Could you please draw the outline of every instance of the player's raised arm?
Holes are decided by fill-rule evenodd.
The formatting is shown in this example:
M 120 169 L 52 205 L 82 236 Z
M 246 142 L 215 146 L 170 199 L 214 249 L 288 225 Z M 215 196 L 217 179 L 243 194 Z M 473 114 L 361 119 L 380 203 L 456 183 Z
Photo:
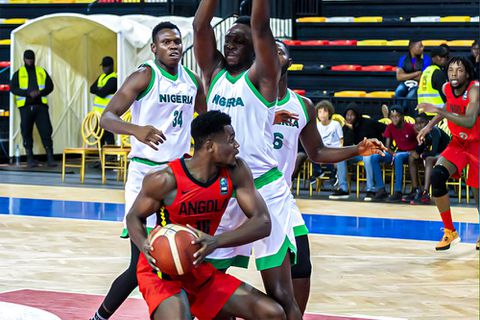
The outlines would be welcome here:
M 255 188 L 251 172 L 246 163 L 242 159 L 237 159 L 237 165 L 231 171 L 231 179 L 236 191 L 236 196 L 239 206 L 248 218 L 248 220 L 236 229 L 230 232 L 226 232 L 216 236 L 218 247 L 232 247 L 252 242 L 265 237 L 269 235 L 271 231 L 271 221 L 267 206 L 261 196 Z
M 383 151 L 386 149 L 381 142 L 376 139 L 366 139 L 357 145 L 337 148 L 326 147 L 323 142 L 317 128 L 315 111 L 312 103 L 309 98 L 302 97 L 307 110 L 308 115 L 310 119 L 300 134 L 300 140 L 309 158 L 316 163 L 335 163 L 360 155 L 383 154 Z
M 126 217 L 126 223 L 129 235 L 133 243 L 137 246 L 140 251 L 144 253 L 152 266 L 155 266 L 149 253 L 150 245 L 147 239 L 147 233 L 145 224 L 146 218 L 152 214 L 152 212 L 158 212 L 161 207 L 163 201 L 169 194 L 175 190 L 176 186 L 176 181 L 170 169 L 168 168 L 160 171 L 156 171 L 146 175 L 143 181 L 142 188 Z
M 252 38 L 255 54 L 255 61 L 249 73 L 249 78 L 265 99 L 271 102 L 276 100 L 277 96 L 277 91 L 278 81 L 280 77 L 280 63 L 277 54 L 277 49 L 273 35 L 270 26 L 270 9 L 269 0 L 253 0 L 251 20 L 251 26 Z
M 193 43 L 194 47 L 194 52 L 198 65 L 202 71 L 202 75 L 206 85 L 209 86 L 213 75 L 223 67 L 224 57 L 216 48 L 216 41 L 214 31 L 211 25 L 211 22 L 219 0 L 202 0 L 195 14 L 193 22 L 194 39 Z

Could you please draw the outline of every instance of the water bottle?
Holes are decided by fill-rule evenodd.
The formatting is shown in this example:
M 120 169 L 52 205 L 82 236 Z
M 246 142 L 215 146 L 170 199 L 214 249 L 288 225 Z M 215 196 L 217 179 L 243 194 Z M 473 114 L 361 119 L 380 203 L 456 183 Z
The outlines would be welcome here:
M 20 151 L 19 146 L 20 145 L 16 144 L 15 153 L 15 165 L 18 166 L 20 165 Z

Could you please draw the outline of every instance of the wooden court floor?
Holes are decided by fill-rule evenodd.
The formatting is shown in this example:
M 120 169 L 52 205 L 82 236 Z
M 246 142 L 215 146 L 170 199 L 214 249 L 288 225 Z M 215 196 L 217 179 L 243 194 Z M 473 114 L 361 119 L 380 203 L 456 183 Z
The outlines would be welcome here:
M 479 255 L 472 243 L 462 243 L 454 247 L 450 252 L 436 253 L 433 248 L 436 241 L 423 241 L 369 237 L 311 234 L 310 239 L 313 265 L 312 290 L 307 311 L 325 314 L 363 316 L 373 318 L 432 319 L 479 319 Z M 112 280 L 126 267 L 129 257 L 129 242 L 118 237 L 122 224 L 117 222 L 21 216 L 0 214 L 0 292 L 21 289 L 38 289 L 82 293 L 105 294 Z M 398 205 L 310 200 L 298 200 L 302 213 L 325 215 L 439 221 L 434 206 L 423 206 L 419 209 L 406 205 Z M 0 197 L 6 197 L 119 203 L 123 203 L 123 192 L 118 190 L 14 185 L 0 184 Z M 478 223 L 478 215 L 475 209 L 454 207 L 453 212 L 456 221 Z M 251 266 L 248 270 L 234 269 L 230 272 L 261 289 L 260 276 Z M 139 292 L 135 291 L 132 296 L 139 297 Z

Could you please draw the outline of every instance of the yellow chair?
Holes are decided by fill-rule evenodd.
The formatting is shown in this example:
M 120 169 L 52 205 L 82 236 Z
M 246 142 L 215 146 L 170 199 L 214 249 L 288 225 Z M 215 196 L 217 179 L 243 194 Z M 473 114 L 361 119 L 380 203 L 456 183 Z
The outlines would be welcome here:
M 326 21 L 326 18 L 324 17 L 302 17 L 297 19 L 297 22 L 306 23 L 304 22 L 315 23 L 322 23 Z
M 333 114 L 331 119 L 340 123 L 342 127 L 344 126 L 346 121 L 344 117 L 342 115 L 338 114 Z
M 83 141 L 83 146 L 79 148 L 67 148 L 63 150 L 62 173 L 62 181 L 64 181 L 65 175 L 65 167 L 73 167 L 80 168 L 80 180 L 82 184 L 84 181 L 86 162 L 93 161 L 101 161 L 100 155 L 101 153 L 101 138 L 103 135 L 104 131 L 100 126 L 100 113 L 93 111 L 88 113 L 82 122 L 81 132 Z M 67 164 L 66 159 L 66 155 L 80 155 L 81 159 L 79 164 Z
M 413 117 L 409 116 L 404 116 L 404 120 L 406 123 L 415 124 L 415 119 Z
M 390 40 L 392 41 L 387 41 L 387 46 L 408 46 L 409 42 L 409 40 Z
M 379 122 L 384 124 L 387 125 L 391 123 L 392 122 L 391 119 L 387 118 L 382 118 L 378 120 Z
M 0 39 L 0 45 L 9 45 L 11 44 L 11 40 L 9 39 Z
M 356 17 L 354 18 L 354 22 L 361 23 L 379 23 L 383 21 L 383 17 L 377 16 L 365 16 L 363 17 Z
M 356 199 L 359 199 L 360 193 L 360 182 L 366 182 L 366 173 L 364 163 L 364 161 L 363 160 L 356 163 Z
M 287 69 L 290 71 L 302 71 L 304 66 L 303 64 L 293 64 Z
M 357 41 L 357 46 L 386 46 L 387 44 L 387 40 L 382 40 L 379 39 L 375 40 L 365 40 Z
M 131 149 L 130 139 L 130 135 L 120 135 L 120 146 L 114 145 L 107 145 L 103 146 L 102 151 L 102 184 L 105 184 L 106 180 L 106 169 L 113 169 L 117 170 L 117 181 L 119 181 L 121 176 L 123 179 L 123 183 L 125 184 L 127 175 L 128 159 L 128 155 Z M 123 121 L 130 122 L 131 120 L 131 114 L 129 109 L 122 117 Z M 107 161 L 107 156 L 113 156 L 117 158 L 117 160 Z
M 365 97 L 376 98 L 393 98 L 395 94 L 395 92 L 391 91 L 374 91 L 366 94 Z
M 447 42 L 448 46 L 453 47 L 457 46 L 471 47 L 474 41 L 475 40 L 452 40 Z
M 471 21 L 471 17 L 469 16 L 446 16 L 440 18 L 440 22 L 469 22 Z
M 9 19 L 4 19 L 2 22 L 2 24 L 23 24 L 29 19 L 23 18 L 11 18 Z
M 422 44 L 425 46 L 440 46 L 442 44 L 447 44 L 448 41 L 446 40 L 422 40 Z
M 366 93 L 365 91 L 339 91 L 334 93 L 334 97 L 365 97 Z
M 300 185 L 302 179 L 303 181 L 303 187 L 305 187 L 306 183 L 308 183 L 309 178 L 312 174 L 312 167 L 311 163 L 309 159 L 308 159 L 303 163 L 301 171 L 300 169 L 297 175 L 296 188 L 296 195 L 298 196 L 300 193 Z

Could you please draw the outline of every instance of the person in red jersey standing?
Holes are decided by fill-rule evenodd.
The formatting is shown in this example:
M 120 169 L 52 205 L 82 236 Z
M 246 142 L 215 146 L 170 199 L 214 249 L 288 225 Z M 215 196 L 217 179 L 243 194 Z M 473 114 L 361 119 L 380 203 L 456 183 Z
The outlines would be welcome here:
M 444 225 L 444 235 L 436 247 L 436 251 L 447 250 L 453 245 L 461 241 L 453 225 L 450 207 L 450 202 L 446 185 L 447 180 L 452 176 L 458 178 L 462 175 L 462 171 L 468 166 L 468 176 L 466 182 L 473 190 L 478 209 L 479 197 L 478 191 L 479 183 L 480 122 L 479 111 L 479 83 L 474 78 L 474 71 L 473 66 L 467 58 L 455 57 L 448 62 L 448 82 L 442 87 L 447 100 L 444 108 L 438 108 L 431 104 L 419 104 L 417 108 L 429 112 L 436 112 L 437 114 L 417 136 L 418 142 L 422 143 L 425 137 L 435 124 L 445 118 L 447 119 L 449 128 L 453 137 L 450 143 L 442 153 L 433 170 L 431 176 L 433 195 Z M 475 248 L 479 249 L 479 240 Z

